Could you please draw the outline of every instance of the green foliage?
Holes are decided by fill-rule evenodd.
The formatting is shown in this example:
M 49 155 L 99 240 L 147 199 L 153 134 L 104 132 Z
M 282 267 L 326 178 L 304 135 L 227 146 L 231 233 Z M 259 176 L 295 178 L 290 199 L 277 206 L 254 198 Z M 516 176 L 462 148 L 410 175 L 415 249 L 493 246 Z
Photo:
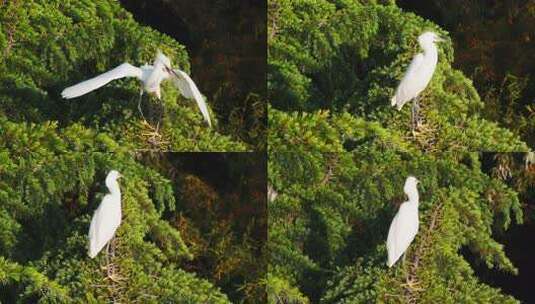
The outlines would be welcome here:
M 121 5 L 132 13 L 137 20 L 153 27 L 187 44 L 193 78 L 200 86 L 201 91 L 206 95 L 218 117 L 219 129 L 223 134 L 231 134 L 249 144 L 248 149 L 257 151 L 266 149 L 266 103 L 265 99 L 266 85 L 266 16 L 265 1 L 215 1 L 211 0 L 191 1 L 145 0 L 120 0 Z
M 283 278 L 275 276 L 270 273 L 268 273 L 267 285 L 269 298 L 267 303 L 277 303 L 308 304 L 309 302 L 307 298 L 303 295 L 301 293 L 297 288 L 293 287 Z
M 132 154 L 109 138 L 78 125 L 72 125 L 60 131 L 54 124 L 31 125 L 14 123 L 1 119 L 0 127 L 4 131 L 0 135 L 0 209 L 3 230 L 0 236 L 1 289 L 0 300 L 12 303 L 97 303 L 115 301 L 124 302 L 141 301 L 145 303 L 173 302 L 178 303 L 229 303 L 227 296 L 218 291 L 211 283 L 181 269 L 181 265 L 194 257 L 178 230 L 165 220 L 164 214 L 175 211 L 177 207 L 173 186 L 168 179 L 136 160 Z M 86 255 L 87 239 L 86 234 L 92 214 L 105 193 L 104 178 L 110 169 L 118 169 L 125 177 L 121 182 L 123 219 L 115 240 L 115 254 L 110 258 L 114 271 L 114 280 L 109 279 L 102 267 L 107 262 L 104 253 L 91 260 Z
M 161 50 L 170 57 L 174 65 L 186 71 L 191 70 L 185 48 L 170 37 L 136 23 L 130 15 L 113 0 L 85 1 L 18 1 L 4 1 L 0 6 L 0 43 L 2 55 L 0 59 L 0 114 L 12 121 L 22 121 L 40 123 L 55 121 L 63 128 L 79 122 L 86 127 L 120 142 L 128 142 L 138 150 L 209 151 L 244 150 L 248 147 L 240 141 L 218 133 L 217 128 L 211 129 L 206 126 L 194 102 L 181 98 L 172 84 L 164 85 L 162 105 L 153 95 L 143 95 L 142 104 L 149 123 L 144 123 L 137 110 L 139 91 L 138 81 L 134 79 L 118 80 L 96 91 L 73 100 L 63 100 L 59 94 L 64 88 L 108 70 L 126 61 L 136 65 L 152 62 L 157 50 Z
M 329 111 L 320 111 L 313 113 L 303 113 L 293 112 L 289 114 L 275 109 L 269 106 L 270 131 L 269 136 L 269 146 L 271 151 L 291 151 L 299 149 L 306 150 L 333 151 L 341 152 L 352 146 L 377 143 L 386 148 L 406 149 L 410 149 L 409 144 L 405 142 L 400 134 L 393 134 L 382 127 L 379 123 L 366 121 L 360 118 L 356 118 L 347 113 L 337 114 L 330 114 Z
M 139 84 L 133 79 L 118 80 L 96 91 L 74 100 L 63 100 L 59 94 L 65 87 L 109 69 L 125 61 L 138 65 L 151 62 L 157 49 L 169 55 L 174 65 L 190 72 L 189 59 L 184 47 L 166 35 L 140 25 L 115 1 L 35 1 L 4 1 L 0 3 L 0 201 L 0 301 L 8 303 L 132 303 L 227 303 L 231 302 L 250 303 L 262 296 L 260 289 L 262 270 L 250 271 L 259 264 L 255 258 L 264 246 L 249 230 L 253 225 L 231 226 L 232 220 L 214 216 L 208 219 L 185 214 L 182 185 L 171 182 L 183 168 L 175 168 L 165 155 L 144 153 L 173 150 L 204 151 L 245 150 L 251 148 L 237 138 L 244 136 L 235 133 L 234 139 L 218 133 L 217 116 L 214 121 L 216 128 L 210 129 L 205 125 L 195 104 L 182 98 L 172 84 L 164 84 L 161 104 L 154 96 L 144 95 L 141 105 L 149 123 L 142 120 L 137 112 Z M 121 182 L 123 219 L 115 239 L 109 266 L 104 252 L 92 260 L 86 256 L 87 232 L 91 217 L 106 191 L 103 181 L 110 169 L 118 169 L 125 177 Z M 220 197 L 216 190 L 193 188 L 199 194 L 214 193 L 221 205 L 258 199 Z M 183 236 L 191 231 L 199 231 L 198 239 Z M 187 221 L 189 230 L 183 230 L 177 219 Z M 145 155 L 150 155 L 160 164 L 154 167 Z M 258 97 L 252 96 L 256 109 L 261 103 Z M 262 130 L 252 128 L 250 132 L 261 134 Z
M 355 125 L 351 127 L 364 128 L 373 124 L 384 129 L 371 137 L 392 137 L 402 140 L 400 150 L 410 147 L 425 151 L 459 150 L 464 151 L 523 151 L 529 148 L 511 131 L 481 117 L 485 107 L 471 81 L 451 66 L 454 57 L 452 43 L 448 41 L 439 45 L 439 62 L 431 83 L 422 95 L 420 115 L 424 121 L 415 136 L 410 135 L 410 110 L 408 105 L 400 113 L 390 106 L 390 98 L 413 56 L 420 51 L 416 39 L 424 30 L 432 30 L 443 35 L 448 35 L 436 25 L 413 14 L 404 12 L 391 3 L 383 4 L 370 1 L 301 0 L 297 1 L 271 0 L 269 6 L 268 98 L 273 109 L 283 112 L 307 112 L 307 115 L 289 114 L 286 119 L 280 119 L 280 112 L 269 110 L 269 127 L 275 130 L 269 137 L 272 151 L 296 144 L 293 135 L 311 133 L 304 138 L 317 137 L 311 145 L 325 152 L 340 151 L 342 145 L 346 151 L 354 148 L 342 132 L 325 132 L 326 124 L 335 130 L 339 128 L 331 119 L 326 119 L 325 110 L 330 110 L 333 116 L 343 116 L 348 114 L 361 120 L 360 126 Z M 311 122 L 319 128 L 311 130 L 305 126 Z M 330 143 L 337 140 L 338 144 L 320 144 L 324 141 Z M 277 131 L 282 129 L 289 137 Z M 359 130 L 351 130 L 357 133 L 366 133 Z
M 270 152 L 269 167 L 269 180 L 279 195 L 269 206 L 269 246 L 271 259 L 269 297 L 272 303 L 283 303 L 285 298 L 291 303 L 518 303 L 515 299 L 479 281 L 463 252 L 470 252 L 489 268 L 516 274 L 517 270 L 505 254 L 503 246 L 494 239 L 494 234 L 507 230 L 512 223 L 523 223 L 523 213 L 517 192 L 501 180 L 488 174 L 481 162 L 481 154 L 469 153 L 444 153 L 436 155 L 383 149 L 379 142 L 349 153 L 325 153 L 305 151 L 286 153 Z M 402 188 L 407 175 L 415 175 L 420 181 L 420 230 L 415 240 L 409 248 L 405 263 L 400 262 L 390 269 L 386 265 L 386 250 L 385 241 L 390 223 L 399 206 L 405 199 Z M 407 285 L 406 281 L 412 281 L 415 285 Z
M 53 124 L 23 124 L 0 119 L 0 205 L 0 260 L 7 265 L 0 271 L 0 301 L 23 303 L 45 302 L 64 303 L 139 302 L 150 303 L 230 303 L 229 298 L 236 303 L 253 303 L 265 297 L 263 288 L 266 262 L 264 247 L 266 227 L 264 201 L 265 167 L 253 153 L 246 157 L 238 154 L 224 161 L 230 176 L 222 179 L 232 186 L 231 191 L 214 188 L 200 175 L 189 172 L 188 166 L 193 163 L 201 167 L 207 156 L 216 154 L 190 154 L 200 156 L 196 161 L 181 160 L 166 153 L 160 154 L 136 153 L 108 137 L 76 124 L 62 129 Z M 123 220 L 114 243 L 115 253 L 111 259 L 114 280 L 108 279 L 107 261 L 104 252 L 92 260 L 86 256 L 87 232 L 92 214 L 107 191 L 104 184 L 104 178 L 110 169 L 117 169 L 126 177 L 121 181 Z
M 19 300 L 31 302 L 36 297 L 38 297 L 40 303 L 67 303 L 70 299 L 64 289 L 55 282 L 50 280 L 40 273 L 34 268 L 29 266 L 25 267 L 21 266 L 16 263 L 10 262 L 0 256 L 0 284 L 3 286 L 21 286 Z
M 532 57 L 526 55 L 534 52 L 535 46 L 532 36 L 532 29 L 535 24 L 535 3 L 530 1 L 508 0 L 493 2 L 483 1 L 443 0 L 421 3 L 412 1 L 398 0 L 398 5 L 404 9 L 426 17 L 439 23 L 445 28 L 449 29 L 456 51 L 460 55 L 455 57 L 455 65 L 473 80 L 485 103 L 484 116 L 506 127 L 519 136 L 531 147 L 535 147 L 535 118 L 532 104 L 535 96 L 534 83 L 535 79 L 531 76 L 535 63 Z

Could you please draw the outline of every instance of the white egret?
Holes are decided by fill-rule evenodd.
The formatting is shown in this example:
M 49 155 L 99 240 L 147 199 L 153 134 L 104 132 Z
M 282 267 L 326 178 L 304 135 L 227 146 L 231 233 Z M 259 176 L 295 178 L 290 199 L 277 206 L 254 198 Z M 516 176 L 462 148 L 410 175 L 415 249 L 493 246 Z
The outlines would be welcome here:
M 407 71 L 398 86 L 394 95 L 391 100 L 391 105 L 396 106 L 398 111 L 402 108 L 404 104 L 413 99 L 413 106 L 411 112 L 411 125 L 413 133 L 419 123 L 418 119 L 419 101 L 419 95 L 428 85 L 435 71 L 438 60 L 438 50 L 435 44 L 437 42 L 444 41 L 435 32 L 425 32 L 418 37 L 418 42 L 424 53 L 418 53 L 413 59 L 409 66 Z
M 89 234 L 89 247 L 88 254 L 90 258 L 94 258 L 102 249 L 105 245 L 109 245 L 114 236 L 115 233 L 121 222 L 121 218 L 122 214 L 121 209 L 121 192 L 117 179 L 121 177 L 120 172 L 113 170 L 108 173 L 105 183 L 110 192 L 111 193 L 105 195 L 101 203 L 94 214 L 90 225 Z
M 419 196 L 417 188 L 418 181 L 414 176 L 409 176 L 406 180 L 404 187 L 404 191 L 409 200 L 401 204 L 398 212 L 395 216 L 390 226 L 387 241 L 387 245 L 388 257 L 387 266 L 391 268 L 407 249 L 414 239 L 418 231 L 419 225 L 419 217 L 418 212 Z
M 128 63 L 124 63 L 109 71 L 90 79 L 64 89 L 61 94 L 63 98 L 69 99 L 81 96 L 99 88 L 114 80 L 126 77 L 134 77 L 139 79 L 142 83 L 138 108 L 142 115 L 140 103 L 143 92 L 154 93 L 161 100 L 160 83 L 166 79 L 171 78 L 180 91 L 182 95 L 186 98 L 195 100 L 207 124 L 211 127 L 211 122 L 207 106 L 204 99 L 196 85 L 190 77 L 184 72 L 178 69 L 172 69 L 169 58 L 160 52 L 158 52 L 153 65 L 144 65 L 140 67 L 136 67 Z

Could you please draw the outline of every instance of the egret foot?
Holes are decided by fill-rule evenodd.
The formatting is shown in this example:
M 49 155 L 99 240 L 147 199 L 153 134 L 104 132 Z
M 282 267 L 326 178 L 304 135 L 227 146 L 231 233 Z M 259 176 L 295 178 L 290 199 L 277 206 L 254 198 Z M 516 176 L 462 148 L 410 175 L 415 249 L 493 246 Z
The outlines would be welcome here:
M 118 276 L 114 275 L 110 275 L 112 276 L 108 276 L 108 280 L 109 279 L 114 282 L 117 283 L 121 281 Z
M 401 286 L 407 289 L 414 291 L 420 291 L 424 289 L 418 286 L 421 284 L 416 280 L 417 279 L 407 278 L 405 284 L 401 284 Z
M 108 269 L 107 276 L 103 279 L 105 280 L 109 280 L 113 282 L 117 283 L 125 279 L 123 278 L 125 277 L 120 276 L 117 269 L 116 265 L 112 264 Z
M 150 125 L 150 124 L 146 122 L 142 122 L 142 125 L 145 130 L 146 131 L 141 132 L 141 136 L 147 140 L 147 142 L 153 146 L 160 146 L 168 144 L 169 142 L 165 140 L 163 136 L 160 134 L 159 129 L 159 123 L 154 127 Z
M 154 129 L 146 119 L 143 113 L 141 106 L 142 99 L 143 93 L 143 89 L 141 89 L 138 101 L 138 105 L 137 107 L 140 114 L 143 120 L 142 121 L 142 125 L 147 126 L 151 129 Z M 158 125 L 156 128 L 157 131 L 158 127 Z

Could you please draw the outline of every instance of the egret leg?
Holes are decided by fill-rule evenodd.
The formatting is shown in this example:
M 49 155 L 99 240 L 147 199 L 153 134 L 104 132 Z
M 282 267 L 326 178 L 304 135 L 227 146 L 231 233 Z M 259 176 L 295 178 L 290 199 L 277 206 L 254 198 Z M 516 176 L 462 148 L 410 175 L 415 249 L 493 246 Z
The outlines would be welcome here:
M 114 276 L 115 274 L 115 268 L 112 262 L 110 262 L 110 256 L 112 260 L 113 260 L 115 256 L 115 237 L 113 237 L 107 244 L 106 249 L 107 265 L 106 267 L 107 271 L 107 275 L 111 280 L 115 280 Z
M 159 98 L 160 106 L 160 117 L 157 124 L 157 131 L 159 128 L 160 123 L 163 119 L 164 117 L 164 104 L 161 98 Z
M 414 136 L 415 133 L 415 130 L 418 128 L 419 124 L 419 119 L 418 115 L 419 111 L 419 96 L 417 96 L 417 97 L 413 99 L 413 101 L 411 109 L 411 132 Z
M 110 242 L 108 242 L 106 246 L 106 270 L 108 274 L 109 277 L 109 267 L 110 263 L 109 259 L 110 249 Z
M 141 106 L 142 97 L 143 93 L 143 89 L 141 89 L 140 92 L 138 103 L 138 109 L 143 119 L 143 120 L 147 121 L 146 120 L 142 111 Z
M 416 105 L 415 106 L 415 111 L 416 115 L 415 120 L 416 128 L 417 130 L 420 126 L 420 117 L 419 113 L 420 109 L 420 96 L 417 96 L 415 100 Z
M 411 132 L 414 136 L 415 128 L 415 102 L 413 98 L 413 103 L 411 109 Z
M 114 260 L 115 254 L 115 248 L 114 243 L 115 237 L 113 237 L 108 244 L 109 244 L 110 254 L 112 260 Z M 114 273 L 115 271 L 114 266 L 113 264 L 109 264 L 108 271 L 108 276 L 113 280 Z

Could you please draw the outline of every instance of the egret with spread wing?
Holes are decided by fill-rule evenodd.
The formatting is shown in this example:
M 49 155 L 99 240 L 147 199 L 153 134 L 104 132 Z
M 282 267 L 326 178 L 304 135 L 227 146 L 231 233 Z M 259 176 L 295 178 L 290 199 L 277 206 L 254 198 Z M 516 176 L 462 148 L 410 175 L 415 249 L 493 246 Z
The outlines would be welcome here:
M 425 32 L 418 37 L 419 44 L 423 51 L 415 56 L 409 66 L 407 71 L 398 86 L 394 95 L 391 100 L 391 105 L 396 107 L 400 111 L 404 104 L 413 99 L 411 126 L 413 132 L 418 125 L 419 95 L 428 85 L 435 71 L 438 60 L 438 50 L 435 44 L 437 42 L 444 41 L 438 35 L 432 32 Z
M 159 51 L 152 65 L 144 65 L 140 67 L 136 67 L 128 63 L 124 63 L 109 71 L 90 79 L 64 89 L 61 94 L 63 98 L 69 99 L 81 96 L 99 88 L 114 80 L 127 77 L 134 77 L 140 80 L 142 84 L 141 94 L 145 91 L 149 93 L 154 93 L 161 100 L 160 83 L 166 79 L 171 78 L 185 98 L 192 99 L 196 102 L 207 124 L 211 127 L 211 122 L 208 109 L 204 99 L 196 85 L 190 77 L 184 72 L 178 69 L 172 69 L 169 58 Z M 140 104 L 141 97 L 138 104 L 138 108 L 143 117 Z
M 419 215 L 418 213 L 419 197 L 417 186 L 419 182 L 415 177 L 409 176 L 406 180 L 404 187 L 404 191 L 409 200 L 401 204 L 398 212 L 395 216 L 390 226 L 387 241 L 387 245 L 388 257 L 387 266 L 392 267 L 396 262 L 406 251 L 414 239 L 419 229 Z

